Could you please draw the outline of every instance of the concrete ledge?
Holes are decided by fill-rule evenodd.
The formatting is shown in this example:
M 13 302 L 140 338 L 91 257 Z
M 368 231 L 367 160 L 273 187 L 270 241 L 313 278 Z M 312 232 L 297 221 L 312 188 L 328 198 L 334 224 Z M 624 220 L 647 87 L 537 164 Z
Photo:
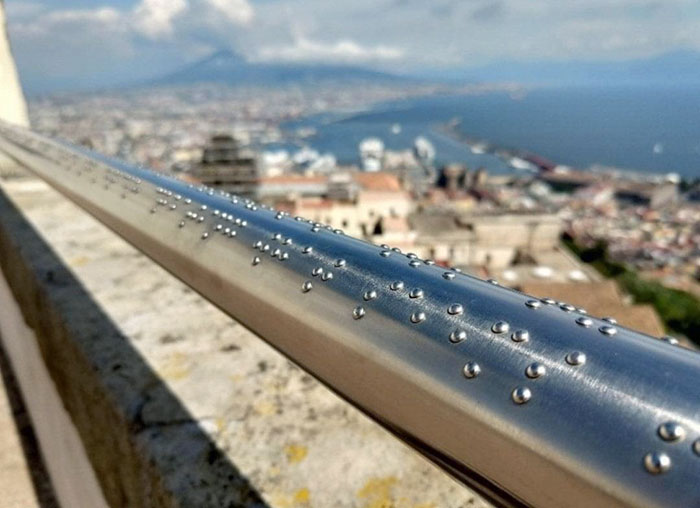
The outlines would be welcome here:
M 106 502 L 111 506 L 486 506 L 480 498 L 456 483 L 223 314 L 39 181 L 19 180 L 1 184 L 7 195 L 0 195 L 0 264 L 28 326 L 33 330 L 41 357 L 81 440 Z

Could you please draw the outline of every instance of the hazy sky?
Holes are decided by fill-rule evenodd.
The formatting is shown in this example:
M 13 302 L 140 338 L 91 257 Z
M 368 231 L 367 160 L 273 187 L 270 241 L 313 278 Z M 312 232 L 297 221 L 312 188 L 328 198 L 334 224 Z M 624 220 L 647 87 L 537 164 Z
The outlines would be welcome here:
M 24 83 L 40 88 L 43 82 L 72 84 L 79 75 L 81 84 L 90 85 L 154 76 L 222 48 L 234 49 L 250 60 L 351 62 L 394 71 L 410 71 L 420 68 L 454 68 L 503 61 L 617 60 L 644 57 L 678 49 L 700 49 L 700 1 L 694 0 L 313 0 L 38 0 L 6 0 L 10 37 Z

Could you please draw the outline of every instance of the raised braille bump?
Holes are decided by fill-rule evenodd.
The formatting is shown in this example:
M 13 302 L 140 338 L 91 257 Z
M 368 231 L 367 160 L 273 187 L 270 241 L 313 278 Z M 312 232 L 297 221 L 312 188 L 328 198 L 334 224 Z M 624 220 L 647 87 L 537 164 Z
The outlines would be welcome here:
M 424 297 L 424 292 L 422 289 L 418 288 L 413 288 L 409 293 L 409 297 L 413 299 L 419 299 Z
M 346 265 L 346 260 L 342 259 L 337 259 L 334 264 L 335 267 L 345 267 Z
M 417 257 L 418 256 L 414 253 L 407 253 L 406 256 L 407 258 L 412 259 L 416 259 Z
M 282 235 L 280 233 L 276 233 L 272 235 L 272 239 L 278 241 L 282 239 Z
M 696 455 L 700 456 L 700 439 L 696 439 L 698 440 L 695 440 L 692 446 L 693 451 Z
M 302 251 L 303 254 L 308 254 L 312 252 L 313 250 L 314 249 L 310 246 L 307 246 L 303 248 Z
M 671 460 L 667 453 L 661 452 L 650 452 L 644 456 L 644 465 L 647 471 L 652 474 L 661 474 L 667 472 L 671 466 Z
M 362 318 L 365 314 L 365 308 L 361 306 L 357 306 L 353 311 L 353 318 L 357 320 Z
M 230 237 L 234 237 L 238 235 L 237 234 L 236 231 L 232 230 L 231 229 L 228 233 L 229 238 Z
M 307 280 L 307 281 L 304 282 L 302 286 L 302 291 L 305 293 L 311 291 L 311 290 L 313 287 L 313 286 L 312 282 Z
M 180 229 L 181 228 L 185 226 L 185 222 L 184 221 L 180 221 L 178 225 L 179 225 Z
M 384 250 L 380 252 L 380 255 L 383 257 L 389 257 L 391 255 L 391 251 L 388 250 Z
M 254 256 L 252 260 L 252 265 L 255 266 L 261 263 L 261 258 L 257 256 Z
M 587 359 L 585 353 L 579 351 L 575 351 L 570 353 L 566 355 L 565 359 L 568 364 L 574 366 L 580 366 L 586 363 Z
M 455 274 L 452 272 L 444 272 L 442 275 L 443 278 L 447 280 L 451 280 L 455 278 Z
M 323 274 L 324 271 L 322 267 L 317 267 L 312 270 L 312 275 L 314 276 L 318 276 L 322 274 Z
M 279 257 L 280 260 L 283 261 L 288 260 L 289 258 L 289 253 L 287 252 L 282 252 Z
M 592 326 L 593 322 L 591 318 L 585 317 L 578 317 L 575 322 L 579 325 L 587 328 Z
M 617 330 L 615 327 L 608 325 L 604 325 L 599 328 L 599 332 L 605 335 L 610 336 L 617 334 Z
M 678 339 L 677 339 L 674 337 L 666 335 L 661 337 L 660 340 L 668 343 L 672 345 L 678 345 L 679 343 Z
M 377 292 L 374 290 L 367 290 L 363 295 L 363 300 L 368 301 L 376 299 L 378 296 Z
M 528 402 L 532 397 L 532 393 L 530 389 L 526 387 L 517 387 L 512 391 L 511 397 L 514 403 L 519 404 L 524 404 Z
M 503 321 L 500 321 L 493 324 L 492 328 L 491 328 L 493 332 L 498 334 L 507 333 L 510 329 L 510 327 L 508 323 Z
M 462 305 L 460 304 L 453 304 L 449 306 L 447 310 L 449 315 L 459 315 L 463 313 L 464 309 Z
M 560 309 L 566 312 L 572 312 L 576 309 L 575 308 L 573 305 L 565 303 L 564 303 L 560 305 Z
M 320 231 L 320 228 L 318 226 L 314 226 L 311 228 L 311 232 L 317 233 L 316 232 Z
M 541 302 L 542 302 L 548 305 L 555 305 L 556 303 L 556 301 L 551 298 L 545 297 L 546 298 L 541 298 Z
M 217 231 L 221 231 L 223 228 L 224 227 L 220 224 L 218 224 L 215 226 L 215 230 Z
M 511 339 L 515 342 L 525 342 L 529 341 L 529 332 L 526 330 L 519 329 L 521 330 L 517 330 L 511 335 Z
M 449 339 L 453 344 L 459 343 L 467 339 L 467 335 L 466 331 L 461 329 L 458 329 L 451 332 Z
M 390 284 L 390 288 L 393 292 L 394 291 L 400 290 L 404 288 L 404 283 L 401 281 L 395 281 Z
M 685 429 L 678 423 L 674 421 L 665 422 L 659 426 L 658 431 L 659 436 L 665 441 L 672 442 L 677 442 L 683 440 L 686 434 Z
M 410 320 L 412 323 L 417 324 L 422 322 L 426 320 L 426 315 L 424 312 L 420 311 L 419 312 L 415 312 L 411 315 Z
M 208 232 L 204 232 L 201 236 L 202 239 L 207 239 L 209 237 L 209 233 Z
M 421 264 L 421 262 L 417 260 L 412 260 L 409 262 L 409 266 L 416 268 L 420 266 Z
M 463 370 L 463 374 L 465 378 L 470 379 L 477 377 L 481 373 L 481 369 L 477 362 L 469 361 L 464 365 Z
M 321 280 L 326 281 L 333 279 L 333 273 L 329 271 L 328 271 L 321 274 Z
M 611 324 L 617 324 L 617 320 L 615 318 L 611 317 L 603 317 L 602 320 L 607 322 Z
M 270 252 L 271 257 L 278 257 L 281 253 L 281 249 L 277 248 L 276 248 Z
M 487 282 L 494 285 L 499 285 L 499 283 L 496 279 L 491 278 L 486 280 L 486 282 Z
M 284 239 L 282 243 L 284 244 L 282 245 L 291 245 L 293 242 L 294 241 L 290 238 L 288 237 Z
M 540 308 L 541 306 L 541 302 L 537 300 L 529 300 L 525 302 L 525 304 L 528 308 L 535 309 Z
M 528 378 L 535 379 L 543 376 L 546 372 L 546 367 L 542 364 L 538 362 L 534 362 L 529 365 L 526 369 L 525 373 Z

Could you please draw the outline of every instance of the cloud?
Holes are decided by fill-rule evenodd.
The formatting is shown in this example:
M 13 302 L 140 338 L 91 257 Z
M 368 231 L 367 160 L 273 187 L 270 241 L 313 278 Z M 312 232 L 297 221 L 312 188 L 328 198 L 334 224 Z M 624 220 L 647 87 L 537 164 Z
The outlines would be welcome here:
M 231 22 L 237 24 L 247 24 L 251 22 L 254 16 L 254 12 L 252 7 L 247 0 L 205 0 L 205 3 L 210 5 L 223 15 Z
M 382 45 L 364 46 L 350 39 L 344 39 L 328 43 L 313 41 L 297 35 L 292 45 L 286 45 L 262 48 L 258 54 L 258 59 L 263 60 L 286 61 L 304 61 L 363 62 L 401 59 L 404 54 L 402 50 L 395 47 Z
M 148 38 L 155 39 L 171 36 L 174 30 L 173 23 L 174 18 L 185 11 L 189 4 L 184 0 L 142 0 L 142 2 L 135 7 L 131 15 L 135 28 Z

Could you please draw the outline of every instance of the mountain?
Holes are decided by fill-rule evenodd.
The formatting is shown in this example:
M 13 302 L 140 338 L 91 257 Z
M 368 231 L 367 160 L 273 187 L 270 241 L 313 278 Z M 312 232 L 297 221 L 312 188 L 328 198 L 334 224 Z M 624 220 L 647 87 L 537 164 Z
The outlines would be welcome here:
M 348 65 L 330 64 L 257 63 L 251 63 L 237 53 L 227 50 L 221 50 L 203 59 L 154 80 L 151 84 L 158 85 L 190 84 L 199 82 L 253 85 L 308 84 L 333 81 L 352 82 L 375 82 L 394 83 L 413 79 L 361 67 Z
M 458 68 L 447 71 L 435 71 L 436 75 L 451 81 L 501 82 L 516 82 L 526 84 L 553 85 L 575 85 L 618 86 L 635 85 L 649 86 L 700 85 L 700 52 L 685 50 L 662 54 L 654 57 L 621 61 L 564 61 L 540 62 L 504 61 L 483 66 Z

